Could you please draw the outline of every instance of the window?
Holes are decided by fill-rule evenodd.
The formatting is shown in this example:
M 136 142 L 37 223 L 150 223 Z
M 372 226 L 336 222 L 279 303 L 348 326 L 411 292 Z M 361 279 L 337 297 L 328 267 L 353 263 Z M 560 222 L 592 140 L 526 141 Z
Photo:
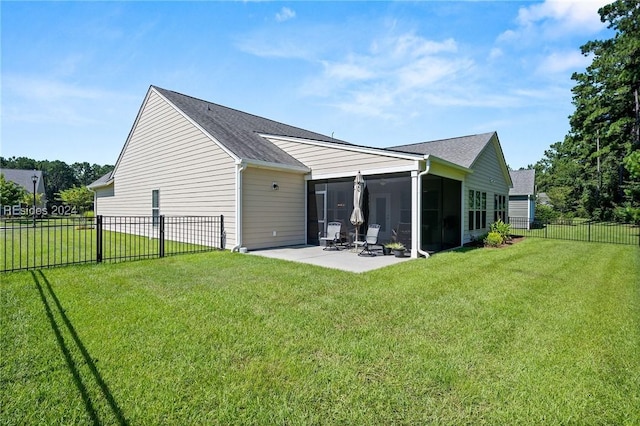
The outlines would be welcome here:
M 507 215 L 507 208 L 506 197 L 505 195 L 495 194 L 494 197 L 494 222 L 498 221 L 499 219 L 505 222 L 509 221 L 508 220 Z
M 159 190 L 152 190 L 152 220 L 153 226 L 158 226 L 159 222 L 159 218 L 160 214 L 159 209 Z
M 468 206 L 469 204 L 468 229 L 471 230 L 483 229 L 487 227 L 487 193 L 473 190 L 469 190 Z

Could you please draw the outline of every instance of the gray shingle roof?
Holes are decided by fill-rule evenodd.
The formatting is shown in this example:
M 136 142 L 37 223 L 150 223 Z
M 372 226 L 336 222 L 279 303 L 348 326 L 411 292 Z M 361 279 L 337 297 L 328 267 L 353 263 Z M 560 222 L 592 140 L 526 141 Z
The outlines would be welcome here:
M 91 189 L 93 188 L 102 186 L 108 183 L 111 179 L 113 171 L 110 171 L 93 182 L 86 186 Z
M 32 177 L 35 173 L 38 179 L 36 183 L 36 192 L 41 191 L 44 186 L 40 186 L 40 182 L 42 181 L 43 175 L 42 171 L 38 170 L 12 169 L 6 169 L 2 168 L 4 169 L 0 169 L 0 173 L 4 175 L 6 180 L 13 182 L 25 188 L 28 192 L 33 193 L 33 184 Z
M 495 132 L 432 141 L 391 147 L 390 150 L 408 153 L 427 155 L 432 155 L 458 165 L 470 168 L 480 153 L 495 134 Z
M 513 187 L 509 190 L 509 195 L 533 195 L 535 192 L 535 170 L 511 170 L 510 173 L 513 184 Z
M 295 127 L 195 98 L 172 91 L 153 86 L 151 86 L 166 98 L 240 159 L 262 161 L 286 165 L 304 167 L 303 164 L 267 140 L 259 136 L 259 133 L 288 137 L 317 140 L 326 142 L 346 144 L 348 143 L 324 135 Z

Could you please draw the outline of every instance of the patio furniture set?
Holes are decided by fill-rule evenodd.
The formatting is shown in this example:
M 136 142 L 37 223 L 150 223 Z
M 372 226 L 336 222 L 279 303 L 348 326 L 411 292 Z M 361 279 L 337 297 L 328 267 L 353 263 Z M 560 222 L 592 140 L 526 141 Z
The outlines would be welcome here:
M 331 250 L 350 249 L 359 250 L 358 256 L 376 256 L 378 252 L 374 251 L 376 246 L 381 247 L 377 251 L 381 250 L 385 253 L 385 245 L 378 242 L 378 238 L 380 230 L 380 224 L 369 224 L 367 231 L 362 240 L 358 239 L 357 234 L 352 235 L 356 237 L 350 242 L 346 237 L 342 231 L 342 224 L 339 222 L 330 222 L 327 226 L 327 230 L 325 235 L 320 234 L 319 238 L 320 242 L 324 242 L 325 246 L 322 250 Z M 400 227 L 396 230 L 393 230 L 394 238 L 395 243 L 399 243 Z M 400 252 L 404 253 L 404 247 Z

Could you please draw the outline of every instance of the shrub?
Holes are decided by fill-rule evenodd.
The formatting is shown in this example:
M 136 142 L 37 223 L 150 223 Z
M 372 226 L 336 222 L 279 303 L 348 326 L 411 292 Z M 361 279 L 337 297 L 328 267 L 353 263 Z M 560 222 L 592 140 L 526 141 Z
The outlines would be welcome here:
M 484 240 L 484 244 L 487 246 L 492 247 L 497 247 L 503 244 L 504 240 L 502 236 L 499 232 L 497 232 L 491 231 Z
M 558 218 L 559 214 L 558 212 L 554 210 L 551 206 L 542 204 L 536 204 L 535 213 L 535 220 L 542 222 L 549 222 Z
M 491 224 L 490 229 L 490 233 L 495 233 L 499 234 L 503 242 L 510 241 L 511 239 L 511 224 L 506 223 L 499 219 L 499 220 Z

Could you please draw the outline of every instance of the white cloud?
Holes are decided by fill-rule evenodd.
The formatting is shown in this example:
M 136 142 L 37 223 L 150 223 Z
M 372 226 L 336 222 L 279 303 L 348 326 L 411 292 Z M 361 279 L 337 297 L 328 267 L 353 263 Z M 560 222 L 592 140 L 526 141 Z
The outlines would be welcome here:
M 594 34 L 606 27 L 600 20 L 598 9 L 611 2 L 608 0 L 547 0 L 542 3 L 520 8 L 516 20 L 517 28 L 506 30 L 498 38 L 498 42 L 515 41 L 547 39 L 553 39 L 564 36 L 578 33 L 585 34 Z
M 503 50 L 499 48 L 492 48 L 489 54 L 489 59 L 493 60 L 502 57 L 504 54 Z
M 322 61 L 324 68 L 324 74 L 327 78 L 341 80 L 341 81 L 348 80 L 366 80 L 374 77 L 372 70 L 360 64 L 350 63 L 334 63 L 327 61 Z
M 106 92 L 99 90 L 84 88 L 58 81 L 14 75 L 8 75 L 3 78 L 4 82 L 4 90 L 12 92 L 19 97 L 32 100 L 53 101 L 60 99 L 97 99 L 105 96 Z
M 295 11 L 292 10 L 286 7 L 282 7 L 282 9 L 276 15 L 276 21 L 279 22 L 284 22 L 291 19 L 295 18 L 296 14 Z
M 452 39 L 438 41 L 426 39 L 413 33 L 380 37 L 370 42 L 368 51 L 360 54 L 350 54 L 333 61 L 320 61 L 323 65 L 323 73 L 307 82 L 304 94 L 329 99 L 331 104 L 350 113 L 388 119 L 411 116 L 416 109 L 410 105 L 417 99 L 430 99 L 427 94 L 445 88 L 448 81 L 454 80 L 472 68 L 474 64 L 471 59 L 456 54 L 458 49 L 457 43 Z
M 541 61 L 536 70 L 538 74 L 550 74 L 565 73 L 568 71 L 576 70 L 585 68 L 592 62 L 593 58 L 589 56 L 584 56 L 578 51 L 568 51 L 564 52 L 555 52 L 548 55 Z
M 76 125 L 85 125 L 99 122 L 106 106 L 112 103 L 120 104 L 124 101 L 129 101 L 128 97 L 115 93 L 99 89 L 89 88 L 71 84 L 60 81 L 37 77 L 6 75 L 3 79 L 3 119 L 8 122 L 49 123 Z
M 568 1 L 548 0 L 543 3 L 521 8 L 518 15 L 517 22 L 522 26 L 526 27 L 548 19 L 555 21 L 568 31 L 578 28 L 582 28 L 589 31 L 597 31 L 601 29 L 603 25 L 600 21 L 598 9 L 611 1 L 609 0 L 599 0 Z

